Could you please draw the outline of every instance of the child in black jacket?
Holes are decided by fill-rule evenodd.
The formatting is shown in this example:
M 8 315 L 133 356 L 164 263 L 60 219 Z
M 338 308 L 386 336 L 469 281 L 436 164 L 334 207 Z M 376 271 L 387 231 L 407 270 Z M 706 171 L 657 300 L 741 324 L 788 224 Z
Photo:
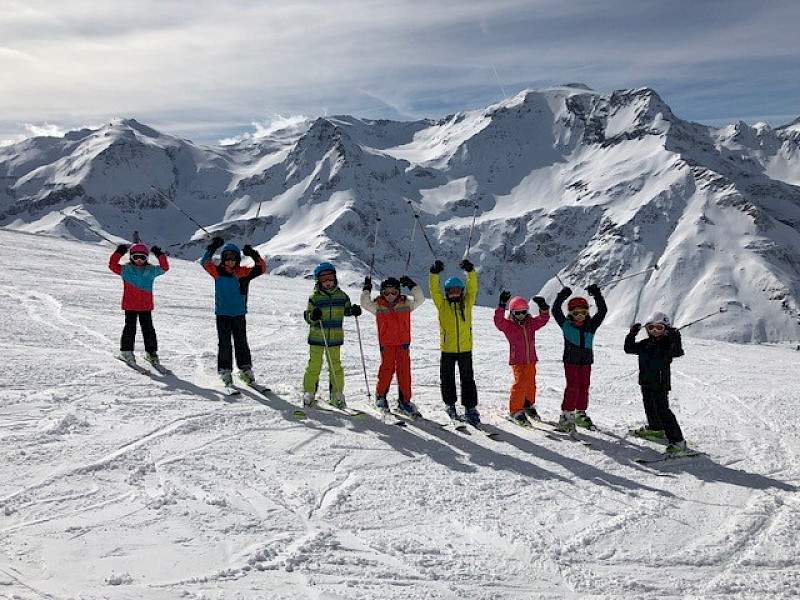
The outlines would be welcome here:
M 673 412 L 669 407 L 668 394 L 671 387 L 671 377 L 670 366 L 673 359 L 683 355 L 681 336 L 678 330 L 671 327 L 669 318 L 663 312 L 656 312 L 647 321 L 644 327 L 649 337 L 637 343 L 636 336 L 641 328 L 641 324 L 637 323 L 633 325 L 625 339 L 624 351 L 629 354 L 636 354 L 639 358 L 639 383 L 641 387 L 645 412 L 647 417 L 647 425 L 635 431 L 634 435 L 655 441 L 663 440 L 665 436 L 669 444 L 666 452 L 675 455 L 682 455 L 690 452 L 686 445 L 681 429 Z

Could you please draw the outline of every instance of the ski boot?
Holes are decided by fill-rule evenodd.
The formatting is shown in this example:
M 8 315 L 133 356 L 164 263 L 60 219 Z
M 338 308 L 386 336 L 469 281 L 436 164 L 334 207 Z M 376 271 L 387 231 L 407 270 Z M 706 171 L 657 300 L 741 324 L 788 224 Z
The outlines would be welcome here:
M 342 409 L 346 408 L 345 397 L 343 393 L 339 392 L 331 392 L 329 402 L 330 405 L 336 408 Z
M 386 396 L 381 394 L 377 394 L 375 402 L 375 408 L 382 413 L 389 412 L 389 407 L 388 402 Z
M 523 427 L 529 427 L 531 426 L 527 416 L 525 410 L 522 410 L 508 414 L 510 419 L 510 420 L 516 424 Z
M 666 433 L 662 430 L 651 429 L 647 426 L 643 426 L 631 432 L 634 436 L 639 437 L 653 441 L 662 441 L 666 440 Z
M 479 411 L 474 407 L 470 407 L 465 410 L 464 419 L 466 422 L 474 426 L 478 426 L 481 424 Z
M 256 379 L 251 367 L 245 367 L 240 370 L 239 375 L 239 379 L 244 383 L 249 386 L 256 384 Z
M 398 405 L 397 408 L 398 412 L 402 414 L 407 417 L 414 419 L 421 417 L 421 414 L 417 408 L 414 404 L 410 402 L 398 401 Z
M 558 430 L 568 433 L 573 433 L 575 430 L 575 422 L 573 413 L 569 412 L 563 411 L 559 419 L 557 427 Z
M 446 413 L 451 420 L 455 421 L 459 420 L 459 417 L 456 408 L 454 404 L 447 404 L 445 410 Z
M 231 387 L 233 384 L 232 371 L 228 369 L 223 369 L 219 371 L 220 380 L 225 387 Z
M 592 421 L 585 411 L 578 410 L 575 414 L 574 421 L 576 426 L 588 429 L 596 429 Z
M 160 367 L 161 365 L 160 360 L 156 352 L 146 353 L 144 359 L 155 367 Z
M 119 359 L 131 365 L 135 365 L 136 361 L 135 356 L 133 351 L 120 351 Z
M 685 440 L 680 440 L 682 441 L 669 444 L 666 449 L 666 453 L 671 456 L 675 457 L 688 456 L 694 456 L 698 453 L 688 447 Z
M 535 421 L 541 421 L 541 418 L 538 412 L 534 406 L 530 406 L 526 408 L 525 407 L 524 412 L 530 420 Z
M 312 407 L 316 405 L 317 401 L 314 392 L 304 392 L 302 396 L 302 402 L 304 407 Z

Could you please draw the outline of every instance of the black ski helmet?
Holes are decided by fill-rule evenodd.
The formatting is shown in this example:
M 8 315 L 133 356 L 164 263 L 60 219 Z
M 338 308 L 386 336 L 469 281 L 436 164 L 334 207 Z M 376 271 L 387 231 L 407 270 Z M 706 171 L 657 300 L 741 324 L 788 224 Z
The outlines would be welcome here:
M 401 287 L 400 281 L 394 277 L 389 277 L 381 282 L 380 287 L 380 291 L 383 292 L 387 288 L 395 288 L 399 291 Z

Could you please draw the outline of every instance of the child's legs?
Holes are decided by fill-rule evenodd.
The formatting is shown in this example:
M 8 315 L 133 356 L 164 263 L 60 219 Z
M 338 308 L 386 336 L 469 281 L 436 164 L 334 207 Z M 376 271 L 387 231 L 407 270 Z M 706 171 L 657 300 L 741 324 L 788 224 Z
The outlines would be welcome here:
M 309 345 L 309 360 L 305 372 L 303 380 L 303 388 L 304 392 L 316 393 L 325 350 L 323 346 L 313 345 Z
M 458 354 L 442 352 L 440 363 L 440 390 L 444 404 L 453 405 L 457 402 L 457 397 L 455 375 L 455 367 Z
M 242 316 L 233 317 L 232 326 L 232 332 L 235 351 L 236 363 L 239 369 L 243 369 L 252 367 L 252 360 L 249 345 L 247 340 L 246 325 L 246 318 L 243 314 Z
M 344 391 L 344 374 L 340 358 L 341 346 L 331 346 L 328 353 L 329 387 L 331 393 L 340 393 Z
M 648 428 L 652 430 L 663 430 L 664 428 L 659 415 L 659 411 L 657 407 L 658 400 L 657 397 L 658 393 L 651 389 L 642 388 L 642 393 L 644 408 L 646 415 Z
M 134 347 L 137 321 L 137 312 L 126 310 L 125 313 L 125 323 L 120 342 L 120 347 L 121 351 L 133 351 Z
M 530 406 L 534 406 L 536 399 L 536 385 L 535 381 L 536 373 L 536 368 L 535 364 L 521 364 L 517 365 L 511 365 L 514 381 L 511 388 L 509 403 L 509 409 L 511 413 L 515 413 L 525 408 L 526 400 Z
M 218 372 L 232 370 L 232 346 L 231 342 L 232 326 L 232 317 L 217 314 L 216 319 L 218 338 Z
M 578 365 L 578 385 L 577 396 L 575 406 L 575 410 L 587 411 L 589 400 L 589 392 L 592 364 L 586 365 Z
M 475 385 L 472 357 L 472 352 L 464 352 L 457 354 L 457 359 L 461 384 L 462 404 L 465 408 L 472 408 L 476 406 L 478 401 L 476 383 Z
M 377 395 L 386 396 L 388 392 L 395 372 L 396 356 L 396 346 L 380 346 L 381 358 L 381 362 L 378 373 L 378 378 L 376 386 L 376 391 Z
M 157 339 L 152 320 L 152 311 L 142 311 L 138 313 L 140 326 L 141 326 L 144 341 L 145 351 L 154 355 L 157 351 Z
M 674 414 L 669 407 L 668 394 L 668 390 L 659 390 L 651 392 L 654 394 L 654 401 L 658 416 L 663 426 L 667 440 L 671 443 L 681 442 L 684 438 L 681 429 Z
M 580 365 L 576 365 L 564 363 L 564 368 L 566 383 L 561 409 L 564 411 L 575 411 L 577 407 L 580 390 L 579 379 L 580 381 L 580 372 L 579 374 Z
M 405 402 L 409 402 L 412 396 L 411 383 L 411 374 L 410 349 L 408 345 L 404 345 L 396 348 L 395 357 L 397 380 L 399 391 L 399 398 Z

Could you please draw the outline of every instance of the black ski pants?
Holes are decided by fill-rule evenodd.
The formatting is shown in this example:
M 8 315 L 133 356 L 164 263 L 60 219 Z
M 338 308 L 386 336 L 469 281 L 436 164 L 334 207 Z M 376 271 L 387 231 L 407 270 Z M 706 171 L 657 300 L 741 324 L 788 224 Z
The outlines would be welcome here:
M 681 429 L 674 414 L 669 406 L 668 395 L 668 390 L 660 389 L 653 389 L 642 387 L 642 391 L 644 407 L 646 413 L 649 429 L 665 431 L 666 437 L 670 443 L 680 442 L 684 439 Z
M 233 349 L 235 348 L 236 363 L 239 369 L 249 368 L 253 365 L 246 333 L 246 322 L 245 315 L 231 316 L 217 315 L 216 320 L 218 336 L 218 371 L 231 371 L 233 367 Z
M 137 326 L 137 319 L 141 327 L 144 340 L 145 351 L 149 353 L 157 353 L 157 339 L 152 320 L 152 311 L 139 311 L 125 310 L 125 325 L 121 336 L 120 347 L 121 351 L 133 351 Z
M 457 394 L 455 374 L 456 365 L 458 365 L 461 387 L 461 403 L 466 408 L 476 407 L 478 401 L 473 369 L 472 352 L 451 353 L 442 351 L 440 365 L 440 386 L 442 398 L 445 404 L 454 405 L 457 400 Z

